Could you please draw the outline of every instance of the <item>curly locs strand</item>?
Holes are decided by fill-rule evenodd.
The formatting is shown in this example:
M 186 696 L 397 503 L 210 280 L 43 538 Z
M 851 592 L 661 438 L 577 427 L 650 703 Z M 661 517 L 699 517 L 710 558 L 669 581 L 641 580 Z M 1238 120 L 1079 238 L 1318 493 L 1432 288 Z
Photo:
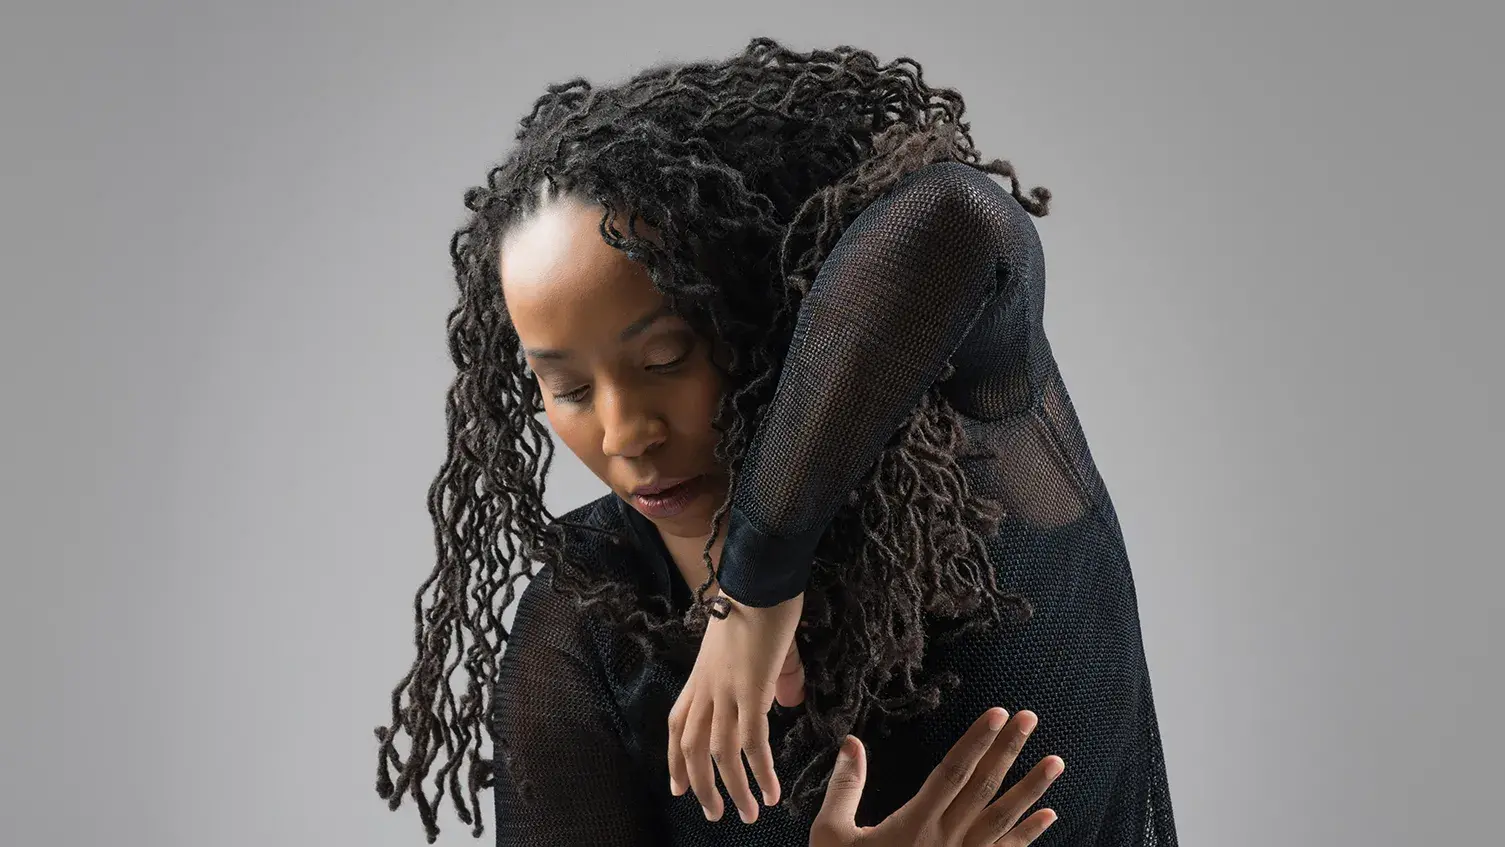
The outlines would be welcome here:
M 502 233 L 551 189 L 573 192 L 603 205 L 602 238 L 642 264 L 675 310 L 729 354 L 720 366 L 729 386 L 713 423 L 722 436 L 715 452 L 735 485 L 743 453 L 773 394 L 801 304 L 826 256 L 854 217 L 908 173 L 941 161 L 962 162 L 1008 180 L 1015 199 L 1034 216 L 1046 215 L 1051 194 L 1041 187 L 1024 194 L 1008 161 L 983 162 L 973 145 L 959 92 L 925 85 L 919 63 L 905 57 L 882 65 L 871 52 L 849 47 L 797 53 L 768 38 L 754 38 L 741 53 L 723 61 L 658 65 L 608 89 L 577 79 L 550 86 L 519 124 L 515 150 L 464 198 L 470 216 L 449 243 L 460 299 L 448 319 L 449 353 L 458 371 L 447 394 L 448 453 L 428 493 L 438 561 L 413 601 L 417 659 L 391 694 L 391 725 L 379 727 L 378 792 L 394 810 L 411 795 L 431 844 L 438 838 L 437 810 L 448 792 L 460 820 L 483 834 L 479 794 L 495 780 L 481 743 L 507 632 L 500 616 L 518 597 L 518 582 L 549 566 L 559 588 L 582 610 L 616 629 L 645 656 L 689 641 L 706 624 L 714 535 L 702 551 L 708 574 L 688 615 L 681 617 L 627 585 L 607 582 L 565 554 L 565 532 L 592 529 L 551 515 L 542 494 L 555 447 L 543 422 L 541 390 L 529 375 L 501 293 L 498 270 Z M 784 794 L 797 813 L 816 806 L 842 737 L 932 710 L 953 678 L 922 679 L 927 621 L 951 621 L 946 636 L 1032 614 L 1027 600 L 1000 592 L 984 541 L 1004 515 L 999 505 L 971 493 L 957 463 L 969 448 L 956 411 L 932 389 L 904 423 L 832 522 L 817 551 L 798 639 L 807 674 L 807 701 L 780 753 L 799 776 Z M 457 699 L 449 677 L 463 662 L 467 682 Z M 411 739 L 406 757 L 394 745 L 400 729 Z M 441 753 L 431 798 L 423 786 Z M 639 237 L 637 222 L 651 224 L 655 238 Z M 729 509 L 730 495 L 717 512 L 716 527 Z

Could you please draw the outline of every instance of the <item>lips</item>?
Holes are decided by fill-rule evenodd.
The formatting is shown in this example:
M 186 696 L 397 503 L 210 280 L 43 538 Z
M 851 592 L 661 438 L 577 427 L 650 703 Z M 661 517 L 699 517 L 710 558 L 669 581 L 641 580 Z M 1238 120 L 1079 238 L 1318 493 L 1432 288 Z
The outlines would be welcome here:
M 632 503 L 641 513 L 651 518 L 671 518 L 683 512 L 702 492 L 703 486 L 698 483 L 705 477 L 699 476 L 679 481 L 665 480 L 650 486 L 638 487 L 629 497 Z M 655 493 L 636 493 L 639 491 L 652 491 Z
M 655 496 L 693 479 L 694 477 L 667 478 L 656 483 L 635 487 L 629 491 L 633 496 Z

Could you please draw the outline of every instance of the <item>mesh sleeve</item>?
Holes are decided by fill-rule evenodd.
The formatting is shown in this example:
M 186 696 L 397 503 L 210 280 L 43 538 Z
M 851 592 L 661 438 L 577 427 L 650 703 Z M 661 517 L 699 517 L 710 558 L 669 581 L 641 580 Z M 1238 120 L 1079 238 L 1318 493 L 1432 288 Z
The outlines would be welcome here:
M 748 606 L 774 606 L 805 591 L 815 548 L 830 520 L 958 350 L 1024 351 L 1014 338 L 971 338 L 974 333 L 1002 333 L 1019 328 L 1020 321 L 984 317 L 994 303 L 1023 302 L 1014 294 L 1022 279 L 1038 268 L 1038 238 L 1024 208 L 988 174 L 961 162 L 932 164 L 908 175 L 853 220 L 822 265 L 801 309 L 773 400 L 750 441 L 734 493 L 720 569 L 721 589 Z M 956 360 L 956 381 L 978 384 L 980 376 Z M 989 360 L 987 367 L 1004 367 L 1007 363 Z
M 603 672 L 586 660 L 571 622 L 576 618 L 567 601 L 553 593 L 546 572 L 531 580 L 519 605 L 510 637 L 501 661 L 492 715 L 492 732 L 495 751 L 494 786 L 496 841 L 497 847 L 553 847 L 582 844 L 610 847 L 642 847 L 663 844 L 662 829 L 639 769 L 625 745 Z

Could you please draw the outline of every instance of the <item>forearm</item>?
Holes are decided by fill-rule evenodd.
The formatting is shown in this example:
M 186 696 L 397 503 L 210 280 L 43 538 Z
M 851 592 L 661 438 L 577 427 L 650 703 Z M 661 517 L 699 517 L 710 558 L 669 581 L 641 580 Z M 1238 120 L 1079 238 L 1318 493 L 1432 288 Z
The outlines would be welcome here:
M 730 597 L 750 606 L 773 606 L 804 590 L 814 551 L 830 520 L 874 463 L 1002 289 L 998 269 L 1002 248 L 998 222 L 972 168 L 954 163 L 920 172 L 864 211 L 847 230 L 824 263 L 801 310 L 774 396 L 744 455 L 721 563 L 721 585 Z

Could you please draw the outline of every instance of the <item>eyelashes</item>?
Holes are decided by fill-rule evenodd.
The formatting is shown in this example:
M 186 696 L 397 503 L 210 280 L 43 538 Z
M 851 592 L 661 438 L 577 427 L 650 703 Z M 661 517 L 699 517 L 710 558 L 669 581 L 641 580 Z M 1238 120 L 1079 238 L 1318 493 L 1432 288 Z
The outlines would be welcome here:
M 687 352 L 670 362 L 645 366 L 646 370 L 658 374 L 670 374 L 679 369 L 690 357 L 692 350 Z M 553 399 L 561 403 L 574 404 L 583 401 L 585 392 L 589 389 L 586 385 L 568 392 L 552 394 Z

